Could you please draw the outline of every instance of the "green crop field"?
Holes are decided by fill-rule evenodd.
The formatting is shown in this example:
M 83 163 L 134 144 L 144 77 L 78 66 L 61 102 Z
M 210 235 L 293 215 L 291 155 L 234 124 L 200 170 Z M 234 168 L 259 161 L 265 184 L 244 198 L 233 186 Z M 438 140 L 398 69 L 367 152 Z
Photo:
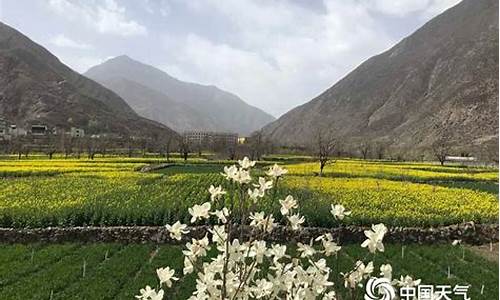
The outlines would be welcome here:
M 91 225 L 162 225 L 179 219 L 185 222 L 189 217 L 186 209 L 196 203 L 205 202 L 209 196 L 207 190 L 211 184 L 224 184 L 220 171 L 228 162 L 206 162 L 196 159 L 186 164 L 178 162 L 173 166 L 156 172 L 142 173 L 137 170 L 146 164 L 161 162 L 157 159 L 123 158 L 103 158 L 94 160 L 62 159 L 47 160 L 43 159 L 17 160 L 12 159 L 0 161 L 0 227 L 35 227 Z M 381 162 L 352 160 L 342 160 L 327 166 L 323 177 L 316 176 L 317 164 L 292 162 L 284 165 L 290 172 L 280 184 L 275 198 L 281 198 L 290 193 L 299 199 L 302 211 L 311 226 L 329 226 L 333 225 L 328 209 L 331 204 L 340 203 L 354 211 L 347 223 L 368 225 L 377 222 L 384 222 L 389 225 L 420 226 L 442 225 L 471 221 L 482 223 L 496 222 L 498 213 L 498 170 L 489 168 L 467 168 L 456 166 L 439 166 L 430 164 Z M 264 210 L 279 215 L 277 201 L 271 198 L 265 198 L 258 204 Z M 256 167 L 255 176 L 262 175 L 266 165 Z
M 132 299 L 144 285 L 157 283 L 155 269 L 168 265 L 174 268 L 177 273 L 182 272 L 182 255 L 180 246 L 158 246 L 150 244 L 137 245 L 109 244 L 53 244 L 49 245 L 33 244 L 31 245 L 0 245 L 0 299 Z M 470 285 L 469 296 L 473 299 L 498 299 L 498 264 L 486 260 L 467 249 L 445 245 L 437 246 L 405 245 L 403 257 L 402 245 L 388 244 L 385 252 L 376 255 L 374 261 L 376 265 L 389 262 L 393 265 L 395 279 L 402 275 L 418 275 L 423 284 Z M 166 299 L 187 299 L 194 288 L 194 279 L 193 274 L 167 290 Z M 362 256 L 367 252 L 356 245 L 347 245 L 341 253 L 338 263 L 339 269 L 348 271 L 355 262 L 355 258 Z M 329 265 L 338 265 L 333 257 L 328 260 Z M 343 284 L 339 280 L 335 284 Z

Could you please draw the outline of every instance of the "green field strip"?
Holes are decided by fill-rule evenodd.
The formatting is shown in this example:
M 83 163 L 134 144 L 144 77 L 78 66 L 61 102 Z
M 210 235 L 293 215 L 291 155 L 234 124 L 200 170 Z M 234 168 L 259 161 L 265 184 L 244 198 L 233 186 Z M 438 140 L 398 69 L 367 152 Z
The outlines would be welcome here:
M 40 249 L 40 245 L 32 245 L 16 244 L 12 245 L 6 244 L 2 244 L 0 247 L 0 253 L 3 253 L 0 257 L 0 266 L 5 263 L 9 263 L 13 261 L 24 259 L 27 257 L 25 256 L 31 257 L 33 251 L 37 251 Z
M 44 271 L 47 266 L 50 266 L 64 258 L 65 256 L 70 255 L 76 252 L 80 249 L 80 246 L 76 244 L 67 244 L 61 245 L 58 244 L 40 248 L 39 250 L 34 252 L 33 259 L 31 261 L 31 254 L 24 259 L 14 260 L 0 265 L 0 291 L 6 288 L 10 285 L 22 280 L 26 277 L 30 277 Z
M 130 299 L 139 293 L 139 290 L 147 285 L 149 285 L 154 288 L 158 285 L 159 280 L 156 274 L 156 269 L 162 267 L 169 267 L 175 269 L 175 276 L 181 278 L 183 277 L 182 273 L 183 263 L 182 246 L 160 246 L 157 255 L 151 260 L 146 261 L 142 267 L 139 276 L 129 279 L 117 296 L 117 299 Z M 167 300 L 172 298 L 167 293 L 179 285 L 179 282 L 174 282 L 173 287 L 169 289 L 164 286 L 165 291 Z
M 59 290 L 64 288 L 69 283 L 78 280 L 83 274 L 83 264 L 85 260 L 88 266 L 98 263 L 102 258 L 108 246 L 101 244 L 98 245 L 84 246 L 80 248 L 80 251 L 74 252 L 61 258 L 58 262 L 52 264 L 34 275 L 16 282 L 1 290 L 0 299 L 26 299 L 26 295 L 23 295 L 23 291 L 29 290 L 31 294 L 32 299 L 45 299 L 50 297 L 51 293 L 55 293 Z
M 498 296 L 498 273 L 492 272 L 494 270 L 498 270 L 498 265 L 491 263 L 490 268 L 485 268 L 484 266 L 478 265 L 474 262 L 467 263 L 455 254 L 453 254 L 453 249 L 449 252 L 444 249 L 438 250 L 441 253 L 446 253 L 446 254 L 439 256 L 436 251 L 427 251 L 427 252 L 416 250 L 429 261 L 444 261 L 441 265 L 442 268 L 440 272 L 445 274 L 446 277 L 448 265 L 449 265 L 452 278 L 448 281 L 453 284 L 459 284 L 463 285 L 470 281 L 471 288 L 469 289 L 471 295 L 483 297 L 485 295 L 479 295 L 483 284 L 485 287 L 485 294 L 494 295 Z M 491 270 L 490 273 L 486 270 Z
M 151 251 L 153 247 L 149 245 L 128 245 L 99 266 L 94 271 L 93 276 L 80 279 L 78 285 L 73 286 L 71 290 L 65 290 L 62 294 L 57 294 L 55 299 L 86 299 L 90 300 L 99 299 L 120 299 L 115 297 L 130 278 L 134 276 L 141 267 Z
M 72 297 L 76 294 L 81 290 L 81 284 L 85 279 L 94 277 L 97 272 L 102 267 L 112 258 L 120 253 L 124 248 L 124 246 L 120 244 L 103 244 L 106 246 L 103 253 L 96 253 L 95 257 L 91 261 L 92 263 L 87 262 L 86 267 L 85 277 L 83 277 L 83 269 L 81 279 L 76 280 L 67 285 L 60 289 L 54 292 L 52 299 L 65 299 Z M 60 295 L 64 295 L 62 298 Z

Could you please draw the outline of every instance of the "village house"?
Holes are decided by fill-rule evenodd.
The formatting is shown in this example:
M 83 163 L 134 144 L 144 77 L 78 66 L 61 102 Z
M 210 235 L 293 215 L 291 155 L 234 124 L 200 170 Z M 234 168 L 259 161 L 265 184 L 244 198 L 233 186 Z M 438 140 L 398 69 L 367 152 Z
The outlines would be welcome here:
M 221 132 L 203 131 L 186 131 L 183 135 L 185 141 L 191 144 L 197 144 L 202 145 L 220 143 L 228 144 L 232 145 L 238 143 L 238 134 L 234 133 Z
M 71 127 L 70 132 L 71 137 L 84 137 L 85 135 L 84 129 L 73 127 Z

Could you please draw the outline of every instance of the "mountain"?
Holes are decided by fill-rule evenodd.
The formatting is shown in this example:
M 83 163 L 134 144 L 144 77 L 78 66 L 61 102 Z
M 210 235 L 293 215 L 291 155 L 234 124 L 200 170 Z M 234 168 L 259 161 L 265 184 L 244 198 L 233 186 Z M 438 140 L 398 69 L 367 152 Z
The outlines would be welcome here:
M 134 111 L 140 115 L 149 119 L 155 120 L 171 128 L 181 131 L 185 128 L 187 129 L 204 128 L 207 130 L 216 130 L 215 122 L 204 116 L 196 110 L 188 106 L 170 99 L 169 97 L 155 90 L 131 80 L 119 77 L 115 77 L 107 80 L 101 81 L 101 84 L 114 92 L 127 101 Z
M 228 92 L 221 90 L 214 86 L 208 86 L 181 81 L 156 68 L 134 60 L 127 56 L 123 55 L 109 60 L 88 70 L 84 75 L 108 87 L 120 95 L 134 108 L 140 107 L 138 113 L 170 126 L 178 131 L 193 130 L 210 130 L 235 132 L 246 135 L 273 121 L 274 117 L 257 108 L 247 104 L 237 96 Z M 118 82 L 123 80 L 136 83 L 133 88 L 140 86 L 141 91 L 148 87 L 148 97 L 142 96 L 130 86 Z
M 367 142 L 383 141 L 398 149 L 417 152 L 432 147 L 437 141 L 446 142 L 456 149 L 470 147 L 498 147 L 498 0 L 465 0 L 428 22 L 422 27 L 385 52 L 370 58 L 330 88 L 309 102 L 293 109 L 263 129 L 264 134 L 281 144 L 294 145 L 308 145 L 318 130 L 329 130 L 345 144 L 363 140 Z
M 59 61 L 57 57 L 16 30 L 0 22 L 0 115 L 12 122 L 24 127 L 34 123 L 40 123 L 55 127 L 68 129 L 73 126 L 83 128 L 89 133 L 111 133 L 121 135 L 169 134 L 177 134 L 169 128 L 159 123 L 138 116 L 122 98 L 99 84 L 77 73 Z

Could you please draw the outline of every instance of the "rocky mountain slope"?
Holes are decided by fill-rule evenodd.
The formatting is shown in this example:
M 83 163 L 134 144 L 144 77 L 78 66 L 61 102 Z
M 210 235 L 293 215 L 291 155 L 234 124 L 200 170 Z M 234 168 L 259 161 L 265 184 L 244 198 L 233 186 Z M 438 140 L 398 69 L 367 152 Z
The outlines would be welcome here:
M 73 126 L 83 128 L 89 133 L 111 133 L 121 135 L 170 134 L 177 134 L 166 126 L 139 116 L 134 112 L 126 102 L 113 92 L 93 81 L 75 72 L 59 61 L 54 55 L 19 32 L 5 24 L 0 23 L 0 115 L 20 126 L 26 127 L 33 123 L 40 123 L 67 129 Z
M 277 142 L 290 145 L 297 144 L 304 145 L 310 143 L 316 131 L 322 128 L 331 132 L 346 144 L 362 141 L 371 142 L 382 141 L 407 152 L 417 152 L 434 146 L 437 141 L 450 143 L 457 151 L 463 147 L 481 148 L 498 146 L 498 0 L 465 0 L 435 18 L 387 51 L 369 59 L 322 94 L 305 104 L 295 108 L 264 128 L 264 132 Z
M 105 85 L 125 99 L 139 114 L 167 125 L 178 131 L 193 130 L 211 130 L 236 132 L 245 135 L 259 129 L 266 124 L 274 120 L 272 116 L 255 107 L 249 105 L 235 95 L 212 86 L 208 86 L 181 81 L 156 68 L 134 60 L 127 56 L 123 55 L 109 60 L 88 70 L 84 75 Z M 130 86 L 124 82 L 135 83 Z M 141 92 L 133 89 L 139 88 Z

